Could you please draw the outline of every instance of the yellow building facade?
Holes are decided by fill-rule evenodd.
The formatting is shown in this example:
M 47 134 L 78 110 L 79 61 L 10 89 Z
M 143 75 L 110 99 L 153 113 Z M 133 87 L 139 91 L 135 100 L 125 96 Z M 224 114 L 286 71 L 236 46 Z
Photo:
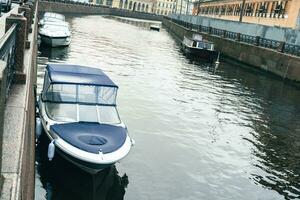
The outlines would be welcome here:
M 112 7 L 117 8 L 134 11 L 144 12 L 151 13 L 153 9 L 153 1 L 151 0 L 93 0 L 94 5 L 95 4 L 104 5 Z
M 174 12 L 176 3 L 175 0 L 158 0 L 156 1 L 155 1 L 153 9 L 153 13 L 160 15 L 168 15 Z
M 242 13 L 242 22 L 246 22 L 271 26 L 277 26 L 284 27 L 295 28 L 299 22 L 296 21 L 300 19 L 300 0 L 245 0 L 243 3 L 243 0 L 201 0 L 194 3 L 193 15 L 196 15 L 209 17 L 227 20 L 239 21 Z
M 153 8 L 153 1 L 149 0 L 118 0 L 119 5 L 117 6 L 118 8 L 127 10 L 136 11 L 142 12 L 151 13 Z

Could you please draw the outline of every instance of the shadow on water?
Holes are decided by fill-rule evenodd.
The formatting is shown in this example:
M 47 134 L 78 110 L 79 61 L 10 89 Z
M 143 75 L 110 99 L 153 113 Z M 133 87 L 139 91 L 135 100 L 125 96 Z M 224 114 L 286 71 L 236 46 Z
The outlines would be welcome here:
M 257 184 L 269 189 L 277 192 L 286 199 L 300 199 L 300 128 L 300 93 L 296 90 L 298 87 L 288 82 L 284 82 L 279 78 L 260 70 L 234 67 L 229 66 L 225 63 L 221 63 L 218 70 L 215 71 L 216 77 L 211 77 L 211 81 L 215 81 L 218 85 L 220 91 L 224 90 L 227 86 L 234 87 L 234 91 L 226 96 L 221 95 L 216 108 L 216 113 L 221 114 L 228 114 L 236 115 L 241 125 L 248 126 L 253 129 L 248 136 L 243 136 L 243 139 L 249 142 L 253 145 L 250 153 L 256 158 L 252 165 L 265 172 L 265 174 L 257 173 L 252 173 L 249 178 Z M 192 61 L 189 63 L 194 64 L 194 70 L 203 71 L 205 64 Z M 229 111 L 224 108 L 225 102 L 231 101 L 235 98 L 239 101 L 235 103 L 233 101 Z M 192 75 L 184 69 L 181 72 L 185 79 L 191 79 Z M 250 108 L 252 113 L 246 113 L 244 108 Z M 212 70 L 207 70 L 209 75 Z M 243 123 L 244 119 L 248 123 Z M 207 69 L 213 69 L 208 66 Z M 221 121 L 225 119 L 218 119 Z
M 39 174 L 41 183 L 46 192 L 45 199 L 50 200 L 123 200 L 125 193 L 125 189 L 129 183 L 127 174 L 120 176 L 116 168 L 114 165 L 101 171 L 95 175 L 91 175 L 83 171 L 61 157 L 57 153 L 51 163 L 47 158 L 47 153 L 48 141 L 44 133 L 37 143 L 36 154 L 36 159 L 38 163 L 36 167 Z
M 39 49 L 40 55 L 39 53 L 39 57 L 45 57 L 49 59 L 49 61 L 54 60 L 59 60 L 63 61 L 68 59 L 68 54 L 70 50 L 69 47 L 54 47 L 56 48 L 46 46 L 44 45 L 40 45 Z

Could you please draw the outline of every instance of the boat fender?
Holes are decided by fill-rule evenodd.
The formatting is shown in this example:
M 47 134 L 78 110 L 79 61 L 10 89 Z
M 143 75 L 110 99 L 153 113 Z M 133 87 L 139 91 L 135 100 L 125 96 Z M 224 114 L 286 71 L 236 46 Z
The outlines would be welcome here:
M 41 136 L 42 132 L 42 123 L 40 118 L 38 117 L 36 117 L 36 137 L 39 138 Z
M 55 149 L 55 143 L 54 145 L 55 140 L 52 140 L 48 147 L 48 157 L 49 161 L 52 161 L 53 157 L 54 159 Z
M 133 139 L 131 139 L 131 145 L 134 146 L 135 144 L 135 140 Z

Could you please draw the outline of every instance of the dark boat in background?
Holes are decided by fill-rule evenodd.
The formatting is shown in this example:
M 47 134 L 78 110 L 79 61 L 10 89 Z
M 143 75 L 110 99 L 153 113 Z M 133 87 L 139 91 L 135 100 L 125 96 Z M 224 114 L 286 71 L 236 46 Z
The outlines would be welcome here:
M 151 25 L 150 26 L 150 30 L 159 31 L 160 31 L 160 26 L 158 25 L 153 24 Z
M 184 40 L 182 42 L 182 49 L 184 53 L 190 56 L 192 56 L 196 58 L 206 59 L 210 61 L 212 61 L 217 60 L 218 56 L 218 52 L 216 50 L 215 52 L 214 44 L 211 42 L 207 40 L 203 39 L 202 35 L 196 34 L 195 33 L 192 37 L 192 38 L 184 36 Z

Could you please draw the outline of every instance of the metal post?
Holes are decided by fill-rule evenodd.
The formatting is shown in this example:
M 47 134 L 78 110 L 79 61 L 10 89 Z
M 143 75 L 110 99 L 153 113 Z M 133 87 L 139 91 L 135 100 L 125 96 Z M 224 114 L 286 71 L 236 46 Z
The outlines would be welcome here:
M 200 11 L 201 0 L 198 1 L 199 4 L 197 6 L 197 17 L 199 15 Z
M 180 11 L 180 16 L 182 13 L 182 4 L 183 0 L 181 0 Z
M 187 4 L 185 5 L 187 5 L 186 10 L 186 15 L 188 15 L 189 5 L 189 0 L 187 0 Z
M 240 12 L 240 17 L 239 22 L 242 22 L 243 14 L 244 14 L 245 2 L 247 0 L 243 0 Z

